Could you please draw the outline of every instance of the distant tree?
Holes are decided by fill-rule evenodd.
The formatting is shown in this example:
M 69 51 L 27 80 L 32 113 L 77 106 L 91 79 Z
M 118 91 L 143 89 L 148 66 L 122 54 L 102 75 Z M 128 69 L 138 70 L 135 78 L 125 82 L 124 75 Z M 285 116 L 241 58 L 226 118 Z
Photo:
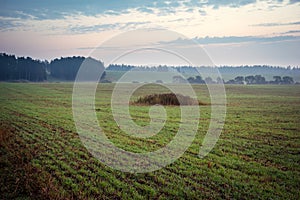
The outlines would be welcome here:
M 255 80 L 255 83 L 258 84 L 266 84 L 266 82 L 265 77 L 264 77 L 260 75 L 256 75 L 254 76 Z
M 293 78 L 289 76 L 284 76 L 282 79 L 282 83 L 285 84 L 293 84 L 294 82 Z
M 244 82 L 244 77 L 242 76 L 237 76 L 236 78 L 235 76 L 234 82 L 235 80 L 235 84 L 243 84 Z
M 11 55 L 4 54 L 0 54 L 0 80 L 4 81 L 13 80 L 25 80 L 37 82 L 38 81 L 43 81 L 47 79 L 46 74 L 46 62 L 43 62 L 39 60 L 33 60 L 32 58 L 28 57 L 26 58 L 22 57 L 16 58 L 15 56 Z
M 55 78 L 69 81 L 74 80 L 75 80 L 76 75 L 82 63 L 85 59 L 84 57 L 78 57 L 72 56 L 74 57 L 69 57 L 65 58 L 55 59 L 52 61 L 51 62 L 49 67 L 50 69 L 51 76 Z
M 248 76 L 245 77 L 245 82 L 248 84 L 254 84 L 255 82 L 255 77 L 252 75 Z
M 205 84 L 205 82 L 202 78 L 202 77 L 198 75 L 198 76 L 194 77 L 190 77 L 186 80 L 190 83 L 199 84 Z
M 83 62 L 87 65 L 92 68 L 98 66 L 103 68 L 103 71 L 104 67 L 103 63 L 92 58 L 78 57 L 72 56 L 74 57 L 69 57 L 57 59 L 55 59 L 51 62 L 49 67 L 51 76 L 58 79 L 69 81 L 74 81 L 76 77 L 77 73 Z M 105 79 L 106 74 L 105 70 L 100 79 L 101 80 Z M 87 79 L 90 77 L 86 77 Z
M 156 83 L 163 83 L 163 81 L 161 80 L 156 80 Z
M 236 84 L 235 80 L 231 79 L 226 82 L 224 83 L 229 84 Z
M 195 83 L 202 84 L 206 83 L 205 82 L 202 78 L 202 77 L 198 75 L 198 76 L 195 77 Z
M 4 53 L 5 54 L 0 54 L 0 80 L 4 81 L 9 80 L 11 80 L 15 78 L 16 67 L 17 65 L 17 61 L 16 57 L 12 55 L 8 55 Z
M 214 80 L 210 77 L 206 77 L 205 79 L 205 83 L 208 84 L 214 84 L 217 82 L 213 81 Z
M 275 84 L 280 84 L 282 81 L 281 76 L 273 76 L 273 77 Z
M 195 78 L 194 77 L 190 77 L 186 80 L 190 83 L 195 83 Z
M 105 69 L 108 71 L 129 71 L 135 67 L 133 66 L 127 65 L 121 64 L 123 65 L 117 64 L 111 64 Z

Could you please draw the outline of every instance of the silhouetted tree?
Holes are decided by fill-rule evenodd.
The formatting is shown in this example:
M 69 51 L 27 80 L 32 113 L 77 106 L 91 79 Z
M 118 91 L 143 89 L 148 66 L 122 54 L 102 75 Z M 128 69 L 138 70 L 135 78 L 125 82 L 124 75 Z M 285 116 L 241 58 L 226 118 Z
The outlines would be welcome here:
M 264 77 L 260 75 L 256 75 L 254 76 L 255 80 L 255 84 L 265 84 L 266 82 L 265 77 Z
M 51 61 L 49 68 L 52 77 L 62 80 L 70 81 L 74 81 L 76 77 L 78 71 L 83 62 L 88 65 L 92 66 L 97 65 L 103 68 L 103 71 L 104 69 L 103 63 L 92 58 L 78 57 L 73 56 L 73 57 L 62 58 Z M 102 81 L 105 78 L 106 74 L 104 71 L 101 78 Z
M 194 77 L 190 77 L 186 80 L 190 83 L 195 83 L 195 78 Z
M 202 77 L 198 75 L 198 76 L 195 77 L 195 83 L 204 84 L 205 82 L 202 78 Z
M 273 76 L 273 77 L 275 84 L 280 84 L 282 81 L 281 76 Z
M 284 76 L 282 79 L 283 84 L 293 84 L 294 82 L 293 78 L 289 76 Z
M 245 82 L 248 84 L 254 84 L 255 82 L 255 77 L 252 75 L 248 76 L 245 77 Z
M 235 80 L 231 79 L 226 82 L 224 83 L 229 84 L 236 84 Z
M 46 62 L 43 62 L 39 60 L 33 60 L 33 59 L 29 57 L 25 58 L 23 57 L 17 58 L 13 55 L 8 55 L 4 53 L 0 54 L 0 80 L 4 81 L 15 80 L 25 80 L 37 82 L 38 81 L 43 81 L 47 79 L 46 74 Z
M 235 76 L 234 82 L 235 80 L 235 84 L 243 84 L 244 82 L 244 77 L 242 76 L 237 76 L 236 78 Z
M 213 81 L 214 80 L 210 77 L 206 77 L 205 79 L 205 83 L 208 84 L 214 84 L 217 82 Z

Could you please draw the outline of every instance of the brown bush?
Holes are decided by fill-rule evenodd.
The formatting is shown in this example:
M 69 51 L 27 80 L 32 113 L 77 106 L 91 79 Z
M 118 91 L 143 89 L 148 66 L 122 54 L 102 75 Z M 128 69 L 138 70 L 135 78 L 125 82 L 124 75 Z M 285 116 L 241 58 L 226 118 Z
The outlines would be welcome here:
M 186 96 L 180 94 L 168 93 L 165 93 L 161 94 L 154 94 L 143 96 L 137 99 L 134 103 L 134 104 L 145 105 L 154 105 L 158 104 L 163 105 L 171 105 L 175 106 L 184 105 L 208 105 L 208 104 L 201 102 L 196 99 Z

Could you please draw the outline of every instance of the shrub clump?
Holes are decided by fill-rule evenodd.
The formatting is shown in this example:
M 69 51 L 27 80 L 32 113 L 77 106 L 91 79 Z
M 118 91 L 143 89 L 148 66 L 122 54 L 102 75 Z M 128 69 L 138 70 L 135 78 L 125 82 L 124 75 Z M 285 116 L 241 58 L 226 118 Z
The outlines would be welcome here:
M 163 105 L 172 105 L 176 106 L 183 105 L 208 105 L 205 103 L 201 102 L 196 99 L 192 98 L 188 96 L 185 96 L 181 94 L 167 93 L 163 93 L 165 94 L 154 94 L 143 96 L 137 99 L 134 103 L 134 104 L 147 105 L 154 105 L 158 104 Z

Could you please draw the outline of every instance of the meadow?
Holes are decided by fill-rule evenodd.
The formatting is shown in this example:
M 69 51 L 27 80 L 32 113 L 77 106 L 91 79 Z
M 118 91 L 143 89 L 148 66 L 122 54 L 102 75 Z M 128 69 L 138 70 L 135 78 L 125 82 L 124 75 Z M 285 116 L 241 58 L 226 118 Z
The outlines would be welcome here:
M 1 188 L 0 199 L 160 199 L 300 199 L 300 85 L 226 85 L 227 103 L 227 110 L 226 121 L 220 137 L 213 150 L 204 158 L 199 158 L 198 154 L 200 146 L 208 128 L 210 117 L 210 104 L 200 107 L 201 117 L 195 140 L 185 153 L 173 163 L 157 171 L 137 174 L 118 171 L 105 165 L 92 156 L 83 145 L 76 131 L 72 113 L 72 83 L 0 83 L 0 151 L 1 155 L 0 164 Z M 179 108 L 175 106 L 166 106 L 168 117 L 164 128 L 156 135 L 147 139 L 130 137 L 120 130 L 112 116 L 110 104 L 114 84 L 101 84 L 98 88 L 95 108 L 100 125 L 108 137 L 116 146 L 132 152 L 145 152 L 157 150 L 170 142 L 178 129 L 180 115 Z M 137 124 L 142 125 L 149 123 L 148 106 L 130 105 L 130 114 Z M 167 92 L 165 88 L 161 88 L 156 85 L 148 85 L 135 92 L 132 98 L 136 99 L 142 95 L 156 91 Z M 201 101 L 209 103 L 209 95 L 205 85 L 192 85 Z

